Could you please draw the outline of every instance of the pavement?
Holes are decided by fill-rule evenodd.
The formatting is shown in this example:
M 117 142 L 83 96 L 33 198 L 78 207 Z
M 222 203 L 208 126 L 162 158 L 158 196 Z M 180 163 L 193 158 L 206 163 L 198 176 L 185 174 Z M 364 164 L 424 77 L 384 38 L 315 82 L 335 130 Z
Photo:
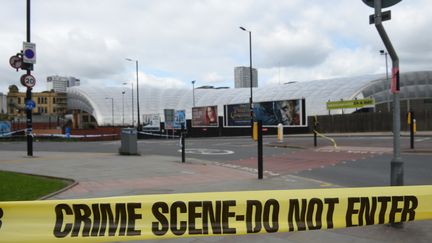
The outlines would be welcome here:
M 121 156 L 116 153 L 52 152 L 35 152 L 34 157 L 27 157 L 24 151 L 0 151 L 0 170 L 13 171 L 41 175 L 69 178 L 78 182 L 76 186 L 53 196 L 49 199 L 67 199 L 135 195 L 183 193 L 192 192 L 210 192 L 291 189 L 326 188 L 339 187 L 338 185 L 297 175 L 294 173 L 302 166 L 319 166 L 308 160 L 308 151 L 297 151 L 292 159 L 299 162 L 291 167 L 281 167 L 282 157 L 273 157 L 275 167 L 265 172 L 264 180 L 258 180 L 256 170 L 247 166 L 248 162 L 244 160 L 227 163 L 188 158 L 186 163 L 181 163 L 179 157 L 157 155 Z M 384 242 L 432 242 L 432 221 L 406 222 L 401 230 L 385 225 L 341 229 L 286 233 L 234 236 L 170 239 L 144 242 L 238 242 L 242 243 L 267 242 L 273 243 L 284 242 L 342 242 L 361 243 Z M 331 146 L 319 148 L 325 151 L 318 151 L 326 157 L 329 164 L 333 162 Z M 361 153 L 350 153 L 351 159 L 355 159 L 359 156 L 365 156 Z M 280 170 L 284 170 L 284 174 L 274 174 Z

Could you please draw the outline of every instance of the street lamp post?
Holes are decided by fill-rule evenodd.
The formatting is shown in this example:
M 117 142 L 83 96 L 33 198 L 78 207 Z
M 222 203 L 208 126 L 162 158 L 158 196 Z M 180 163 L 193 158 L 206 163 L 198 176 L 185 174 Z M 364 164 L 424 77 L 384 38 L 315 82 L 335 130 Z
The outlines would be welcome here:
M 126 91 L 122 91 L 122 125 L 124 128 L 124 96 Z
M 239 27 L 240 29 L 249 33 L 249 45 L 250 63 L 250 100 L 249 98 L 250 108 L 251 126 L 251 134 L 253 134 L 253 123 L 254 119 L 253 106 L 253 93 L 252 89 L 253 85 L 253 81 L 252 62 L 252 50 L 251 35 L 251 31 L 250 31 L 243 27 Z
M 136 66 L 136 78 L 137 86 L 136 84 L 137 94 L 137 117 L 138 115 L 137 122 L 138 122 L 137 126 L 138 130 L 141 130 L 140 115 L 139 98 L 139 84 L 138 67 L 138 60 L 134 60 L 129 58 L 126 58 L 127 61 L 130 61 L 135 62 Z
M 195 107 L 195 94 L 194 89 L 195 91 L 194 85 L 196 81 L 194 80 L 192 81 L 191 81 L 193 88 L 193 107 Z
M 385 56 L 386 70 L 386 81 L 390 80 L 389 79 L 388 74 L 388 52 L 387 52 L 384 50 L 380 50 L 380 54 Z M 388 100 L 387 104 L 388 112 L 390 112 L 390 95 L 388 92 Z
M 132 99 L 131 103 L 132 105 L 131 104 L 132 118 L 132 127 L 134 127 L 134 93 L 133 82 L 131 82 L 131 99 Z M 127 85 L 129 83 L 123 83 L 123 85 Z
M 111 106 L 112 110 L 112 125 L 114 128 L 114 98 L 110 97 L 108 97 L 104 98 L 108 100 L 109 99 L 111 100 L 111 104 L 112 108 Z

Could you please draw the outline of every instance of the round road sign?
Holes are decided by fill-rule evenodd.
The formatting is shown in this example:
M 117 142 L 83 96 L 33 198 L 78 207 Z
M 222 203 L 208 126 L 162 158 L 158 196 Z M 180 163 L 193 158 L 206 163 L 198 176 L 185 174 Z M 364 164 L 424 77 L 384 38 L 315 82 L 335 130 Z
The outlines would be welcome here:
M 9 62 L 11 66 L 12 67 L 14 67 L 12 68 L 19 70 L 17 69 L 21 68 L 22 64 L 22 58 L 16 55 L 11 57 L 10 56 Z
M 21 76 L 21 83 L 22 85 L 27 87 L 30 88 L 34 87 L 36 83 L 36 79 L 31 75 L 29 74 L 25 74 Z
M 24 56 L 29 59 L 33 59 L 35 55 L 34 51 L 31 49 L 26 49 L 24 52 Z
M 31 110 L 35 108 L 36 106 L 35 102 L 32 100 L 27 100 L 25 103 L 26 110 Z
M 386 8 L 394 5 L 400 2 L 402 0 L 381 0 L 382 6 L 380 7 L 385 8 Z M 374 0 L 362 0 L 364 3 L 370 7 L 374 8 Z

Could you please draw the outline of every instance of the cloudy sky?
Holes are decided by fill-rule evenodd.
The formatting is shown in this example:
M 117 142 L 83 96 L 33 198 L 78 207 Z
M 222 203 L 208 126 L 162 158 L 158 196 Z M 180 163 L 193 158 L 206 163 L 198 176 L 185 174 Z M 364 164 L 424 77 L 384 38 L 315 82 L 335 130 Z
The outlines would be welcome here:
M 36 91 L 45 90 L 47 75 L 73 76 L 79 78 L 83 84 L 117 86 L 135 79 L 135 64 L 125 60 L 126 57 L 139 60 L 139 78 L 141 84 L 163 87 L 174 87 L 191 88 L 191 80 L 197 80 L 196 85 L 233 86 L 234 66 L 249 66 L 249 44 L 248 33 L 240 30 L 238 26 L 243 26 L 252 32 L 253 66 L 258 68 L 260 86 L 287 82 L 380 73 L 385 73 L 385 58 L 378 53 L 383 45 L 374 26 L 369 25 L 368 16 L 374 11 L 359 0 L 236 0 L 230 1 L 212 0 L 32 0 L 32 40 L 37 46 L 37 63 L 33 74 L 37 80 Z M 432 70 L 432 36 L 431 32 L 432 18 L 432 2 L 428 0 L 405 0 L 392 7 L 392 20 L 383 23 L 400 57 L 401 71 Z M 10 84 L 20 85 L 18 79 L 25 71 L 17 72 L 9 66 L 9 57 L 21 50 L 25 35 L 25 0 L 0 0 L 0 92 L 6 92 Z

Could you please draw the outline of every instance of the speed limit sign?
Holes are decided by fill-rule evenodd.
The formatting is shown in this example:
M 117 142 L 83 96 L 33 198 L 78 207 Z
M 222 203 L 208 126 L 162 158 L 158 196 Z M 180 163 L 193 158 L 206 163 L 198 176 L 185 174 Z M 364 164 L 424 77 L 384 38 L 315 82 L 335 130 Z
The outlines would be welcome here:
M 36 81 L 35 77 L 29 74 L 25 74 L 21 76 L 21 80 L 20 80 L 22 85 L 27 87 L 30 88 L 34 87 L 36 83 Z

